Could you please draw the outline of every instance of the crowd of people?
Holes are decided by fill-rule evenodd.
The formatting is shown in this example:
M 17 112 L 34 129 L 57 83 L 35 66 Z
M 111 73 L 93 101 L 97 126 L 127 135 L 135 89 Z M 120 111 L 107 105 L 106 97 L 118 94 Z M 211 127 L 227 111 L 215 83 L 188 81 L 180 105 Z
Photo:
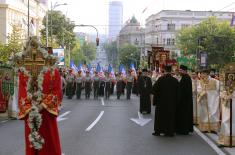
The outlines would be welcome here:
M 116 89 L 116 93 L 117 99 L 120 99 L 121 95 L 124 95 L 126 91 L 126 99 L 130 99 L 131 98 L 131 94 L 134 93 L 138 96 L 137 85 L 137 74 L 133 73 L 133 70 L 129 70 L 127 74 L 125 76 L 121 73 L 117 73 L 113 76 L 107 71 L 103 74 L 102 75 L 98 72 L 94 71 L 93 75 L 92 73 L 91 75 L 89 71 L 86 71 L 84 76 L 81 70 L 76 73 L 74 73 L 72 69 L 68 69 L 70 70 L 61 70 L 62 86 L 63 90 L 62 88 L 63 93 L 68 99 L 72 99 L 74 95 L 78 99 L 82 99 L 82 93 L 84 90 L 85 97 L 83 98 L 88 99 L 90 99 L 92 93 L 94 99 L 98 99 L 100 97 L 105 97 L 105 99 L 109 99 L 111 94 L 112 95 L 113 95 Z
M 89 99 L 91 98 L 91 92 L 93 92 L 93 98 L 105 97 L 105 99 L 109 99 L 110 95 L 115 94 L 119 100 L 122 94 L 126 94 L 126 99 L 130 99 L 132 93 L 136 94 L 140 99 L 140 113 L 145 114 L 151 114 L 151 105 L 155 105 L 155 118 L 153 135 L 158 136 L 163 135 L 172 137 L 176 134 L 187 135 L 193 132 L 193 125 L 196 125 L 203 132 L 208 132 L 218 134 L 219 137 L 218 142 L 220 145 L 227 146 L 229 145 L 229 132 L 230 134 L 229 122 L 230 116 L 228 112 L 230 107 L 228 105 L 229 99 L 235 99 L 235 93 L 229 96 L 222 90 L 221 83 L 219 79 L 219 75 L 215 75 L 214 70 L 202 70 L 199 72 L 192 71 L 188 72 L 188 68 L 182 64 L 179 69 L 172 71 L 172 66 L 166 66 L 161 72 L 151 71 L 144 69 L 136 73 L 130 69 L 125 77 L 121 72 L 114 75 L 116 76 L 110 76 L 110 72 L 105 72 L 104 76 L 101 76 L 97 71 L 92 75 L 87 71 L 85 75 L 82 75 L 81 70 L 74 74 L 71 69 L 67 71 L 61 71 L 63 89 L 63 93 L 71 100 L 75 94 L 77 99 L 82 99 L 82 90 L 85 94 L 84 98 Z M 233 136 L 233 146 L 235 143 L 235 139 Z M 235 133 L 235 128 L 233 127 L 233 133 Z
M 193 125 L 196 125 L 201 132 L 210 133 L 218 134 L 218 145 L 223 146 L 235 146 L 235 117 L 233 114 L 235 110 L 234 106 L 230 108 L 230 101 L 235 102 L 235 93 L 233 85 L 234 85 L 235 79 L 233 74 L 228 74 L 228 77 L 225 83 L 217 73 L 216 75 L 214 70 L 202 70 L 198 72 L 192 71 L 188 72 L 187 66 L 181 65 L 179 70 L 172 73 L 171 66 L 166 66 L 164 73 L 158 73 L 154 76 L 155 82 L 152 88 L 152 92 L 154 96 L 153 103 L 156 107 L 155 115 L 154 136 L 159 136 L 163 134 L 167 136 L 173 136 L 176 134 L 187 135 L 193 132 Z M 226 85 L 232 88 L 230 93 L 225 89 Z

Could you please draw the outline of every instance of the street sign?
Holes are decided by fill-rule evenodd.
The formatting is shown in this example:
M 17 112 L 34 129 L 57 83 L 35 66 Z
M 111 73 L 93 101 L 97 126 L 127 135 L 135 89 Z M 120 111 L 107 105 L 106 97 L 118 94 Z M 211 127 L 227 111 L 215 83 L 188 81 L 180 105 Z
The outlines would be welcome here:
M 53 49 L 53 55 L 58 57 L 59 64 L 57 65 L 61 66 L 65 65 L 64 54 L 64 49 L 62 48 L 56 48 L 58 49 Z
M 207 67 L 207 53 L 205 52 L 201 52 L 200 55 L 200 66 L 203 67 Z

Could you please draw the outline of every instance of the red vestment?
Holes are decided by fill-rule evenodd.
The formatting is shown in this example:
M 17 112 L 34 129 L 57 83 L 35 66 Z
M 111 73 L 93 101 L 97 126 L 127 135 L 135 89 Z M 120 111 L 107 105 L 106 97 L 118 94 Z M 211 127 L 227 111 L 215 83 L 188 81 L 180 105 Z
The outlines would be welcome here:
M 6 101 L 2 92 L 2 79 L 0 79 L 0 112 L 4 112 L 2 113 L 6 112 L 7 106 L 7 105 Z
M 39 134 L 43 137 L 45 142 L 43 145 L 41 150 L 39 150 L 38 155 L 61 155 L 61 149 L 59 136 L 57 124 L 58 107 L 60 106 L 61 100 L 61 78 L 58 70 L 56 69 L 52 71 L 46 71 L 43 76 L 42 88 L 42 99 L 41 104 L 44 108 L 40 112 L 42 116 L 42 124 L 39 130 Z M 19 103 L 19 118 L 25 120 L 25 131 L 26 155 L 34 155 L 34 149 L 30 147 L 29 137 L 30 129 L 28 125 L 28 112 L 29 112 L 32 105 L 31 100 L 27 98 L 27 82 L 29 77 L 20 71 L 19 76 L 19 97 L 18 95 Z

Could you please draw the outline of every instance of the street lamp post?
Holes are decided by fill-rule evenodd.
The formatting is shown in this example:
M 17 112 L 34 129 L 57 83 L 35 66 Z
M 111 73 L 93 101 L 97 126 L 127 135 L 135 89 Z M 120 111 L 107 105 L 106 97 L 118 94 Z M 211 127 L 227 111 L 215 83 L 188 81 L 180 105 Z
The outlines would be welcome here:
M 53 39 L 52 34 L 53 36 L 52 29 L 53 31 L 52 26 L 52 13 L 53 9 L 54 9 L 59 6 L 65 5 L 69 5 L 67 3 L 59 4 L 57 2 L 53 5 L 51 1 L 51 10 L 49 11 L 51 11 L 50 15 L 51 13 L 50 18 L 50 31 L 51 41 L 50 39 L 51 43 L 51 48 L 52 46 Z M 47 12 L 46 21 L 46 44 L 48 48 L 48 14 Z
M 76 28 L 76 26 L 81 27 L 91 27 L 95 29 L 97 34 L 96 37 L 96 45 L 99 46 L 99 41 L 98 30 L 95 26 L 91 25 L 87 25 L 82 24 L 78 25 L 75 25 Z
M 99 41 L 98 30 L 95 26 L 91 25 L 87 25 L 81 24 L 79 25 L 74 25 L 74 27 L 91 27 L 95 29 L 96 31 L 96 45 L 99 46 Z M 69 51 L 68 55 L 69 54 L 68 56 L 69 58 L 68 57 L 69 61 L 70 64 L 70 48 Z

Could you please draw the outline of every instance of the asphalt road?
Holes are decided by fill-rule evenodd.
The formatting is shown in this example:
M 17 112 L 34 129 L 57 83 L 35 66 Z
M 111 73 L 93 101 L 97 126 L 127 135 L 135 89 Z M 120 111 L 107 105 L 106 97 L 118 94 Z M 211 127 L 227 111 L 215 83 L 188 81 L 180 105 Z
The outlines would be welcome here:
M 158 137 L 152 136 L 153 128 L 153 120 L 142 126 L 139 125 L 131 120 L 131 118 L 138 118 L 139 98 L 133 95 L 131 100 L 122 99 L 117 101 L 114 95 L 110 100 L 105 100 L 101 99 L 97 100 L 92 99 L 88 100 L 83 99 L 79 100 L 74 99 L 70 100 L 64 99 L 63 103 L 63 107 L 60 113 L 58 120 L 62 150 L 65 155 L 144 155 L 213 155 L 217 154 L 204 140 L 195 133 L 191 135 L 186 136 L 164 137 L 165 136 Z M 23 122 L 18 120 L 10 120 L 6 122 L 0 122 L 0 155 L 24 155 L 24 133 Z M 154 110 L 152 109 L 152 115 L 144 115 L 144 119 L 154 119 Z

